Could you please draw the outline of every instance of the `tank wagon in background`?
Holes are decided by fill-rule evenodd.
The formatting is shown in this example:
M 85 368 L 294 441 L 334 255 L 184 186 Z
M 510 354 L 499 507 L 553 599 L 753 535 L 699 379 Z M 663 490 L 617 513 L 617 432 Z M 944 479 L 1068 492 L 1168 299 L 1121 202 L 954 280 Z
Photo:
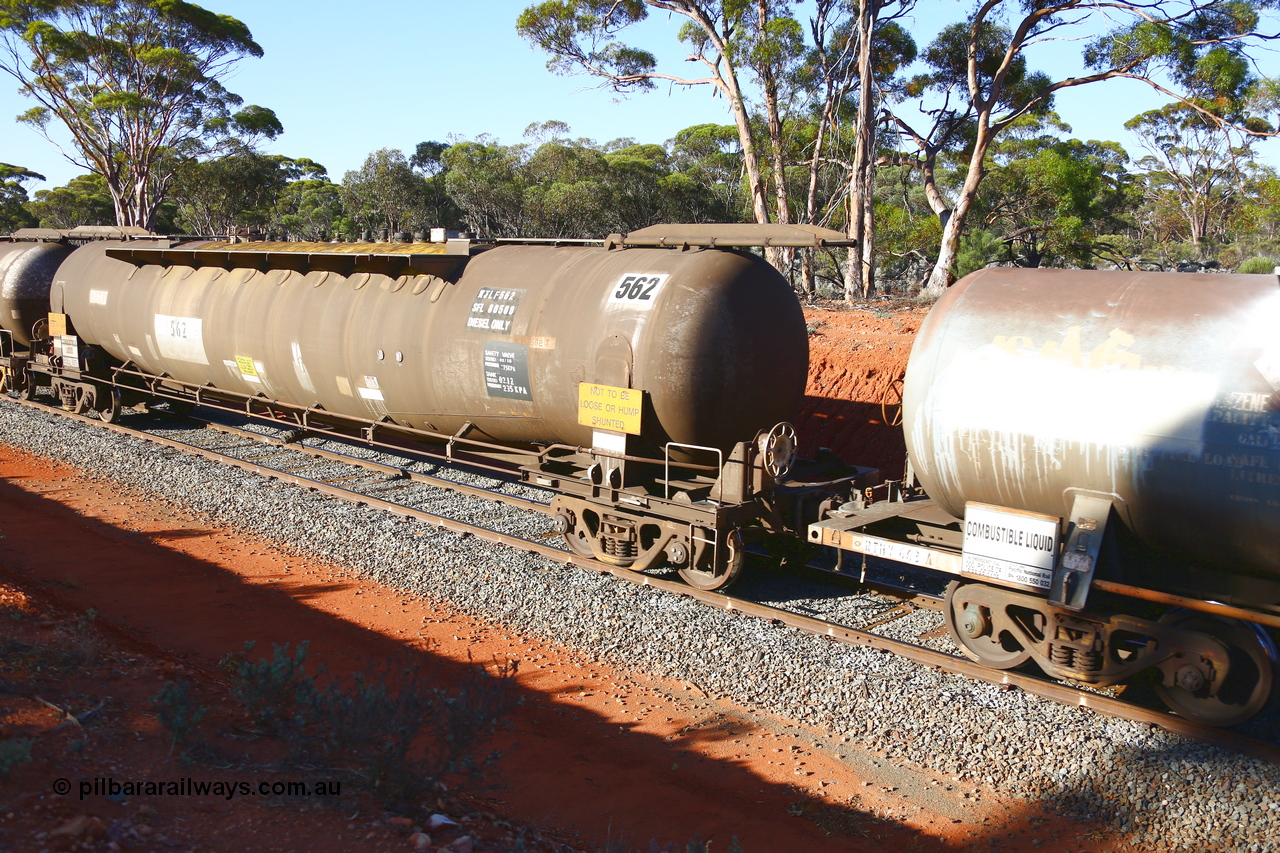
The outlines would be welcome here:
M 1000 670 L 1035 665 L 1053 677 L 1096 686 L 1114 685 L 1148 672 L 1158 693 L 1176 712 L 1201 722 L 1232 726 L 1259 712 L 1272 696 L 1280 612 L 1280 287 L 1274 277 L 985 269 L 957 284 L 931 311 L 912 349 L 903 400 L 908 472 L 894 481 L 821 453 L 818 461 L 796 459 L 794 430 L 809 367 L 805 321 L 788 283 L 748 247 L 847 245 L 839 233 L 795 226 L 667 225 L 587 244 L 541 241 L 339 244 L 198 241 L 96 231 L 28 232 L 0 246 L 0 364 L 6 389 L 28 397 L 48 386 L 66 408 L 115 420 L 123 407 L 159 400 L 227 408 L 316 433 L 343 433 L 374 443 L 434 442 L 453 461 L 499 469 L 551 491 L 555 527 L 575 553 L 638 570 L 669 564 L 699 589 L 724 589 L 739 576 L 747 550 L 812 548 L 839 573 L 866 573 L 869 557 L 915 566 L 949 581 L 944 617 L 955 641 L 968 657 Z

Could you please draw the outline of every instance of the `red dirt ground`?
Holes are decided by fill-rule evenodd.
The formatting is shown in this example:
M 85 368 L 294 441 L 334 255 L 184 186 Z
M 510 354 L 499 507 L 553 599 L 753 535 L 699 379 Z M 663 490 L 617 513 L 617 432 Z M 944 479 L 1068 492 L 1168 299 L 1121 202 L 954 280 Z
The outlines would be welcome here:
M 849 463 L 879 467 L 886 478 L 901 478 L 905 463 L 905 450 L 900 429 L 885 423 L 885 408 L 892 418 L 892 405 L 882 407 L 882 401 L 891 404 L 901 398 L 895 384 L 903 378 L 912 343 L 928 309 L 887 312 L 809 308 L 805 312 L 810 334 L 810 372 L 803 411 L 795 425 L 801 441 L 800 453 L 809 457 L 820 447 L 827 447 Z
M 0 444 L 0 642 L 89 653 L 85 662 L 56 663 L 10 654 L 0 659 L 0 738 L 33 738 L 32 763 L 0 778 L 0 850 L 278 850 L 345 851 L 466 850 L 469 835 L 476 851 L 501 849 L 518 827 L 529 827 L 532 851 L 567 849 L 629 851 L 698 838 L 725 852 L 736 837 L 744 851 L 1093 851 L 1129 849 L 1118 839 L 1014 805 L 990 790 L 886 763 L 875 751 L 841 762 L 829 737 L 705 694 L 698 686 L 621 672 L 572 652 L 291 555 L 54 461 L 36 458 Z M 387 660 L 429 662 L 450 678 L 471 665 L 519 659 L 522 701 L 507 732 L 490 745 L 503 752 L 489 788 L 444 795 L 393 815 L 369 795 L 345 791 L 336 809 L 251 797 L 78 797 L 79 784 L 94 779 L 294 780 L 307 771 L 276 772 L 183 761 L 156 717 L 155 693 L 165 681 L 186 680 L 210 713 L 200 727 L 221 751 L 264 759 L 270 748 L 245 742 L 242 718 L 219 660 L 250 639 L 262 653 L 276 644 L 310 642 L 310 659 L 339 674 Z M 887 466 L 902 453 L 889 428 L 858 419 L 879 412 L 878 393 L 902 371 L 918 313 L 880 319 L 862 312 L 811 312 L 814 374 L 802 433 L 850 458 Z M 463 824 L 424 838 L 410 834 L 439 811 Z M 78 726 L 35 697 L 77 715 L 102 704 L 101 710 Z M 67 797 L 50 790 L 58 777 L 73 782 Z M 921 809 L 914 791 L 928 791 L 932 809 Z

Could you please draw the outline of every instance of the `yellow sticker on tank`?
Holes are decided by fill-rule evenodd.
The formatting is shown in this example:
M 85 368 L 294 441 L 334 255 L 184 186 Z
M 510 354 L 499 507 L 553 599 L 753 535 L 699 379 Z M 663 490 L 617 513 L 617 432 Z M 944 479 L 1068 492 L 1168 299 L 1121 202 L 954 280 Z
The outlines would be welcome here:
M 236 363 L 241 374 L 246 378 L 251 377 L 255 379 L 260 378 L 254 360 L 250 357 L 240 356 L 236 356 Z
M 641 433 L 641 415 L 644 391 L 590 383 L 579 383 L 578 423 L 596 429 L 609 430 L 637 435 Z
M 49 313 L 48 318 L 48 332 L 51 337 L 55 337 L 62 336 L 67 334 L 67 315 L 63 313 Z

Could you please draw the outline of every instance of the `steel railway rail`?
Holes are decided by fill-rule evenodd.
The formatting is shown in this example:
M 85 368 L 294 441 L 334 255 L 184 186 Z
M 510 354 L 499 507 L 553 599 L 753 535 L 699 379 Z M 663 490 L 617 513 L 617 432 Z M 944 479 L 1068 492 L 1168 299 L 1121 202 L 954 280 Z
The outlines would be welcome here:
M 938 597 L 890 589 L 884 591 L 906 602 L 887 608 L 859 629 L 728 594 L 697 589 L 682 583 L 603 563 L 543 542 L 533 541 L 361 492 L 338 483 L 356 478 L 316 479 L 258 460 L 279 459 L 287 453 L 339 463 L 551 516 L 550 505 L 413 471 L 209 421 L 190 433 L 215 431 L 250 443 L 236 447 L 274 447 L 277 451 L 248 459 L 229 454 L 230 448 L 214 449 L 53 408 L 36 401 L 18 399 L 13 402 L 90 426 L 137 438 L 347 501 L 564 564 L 612 576 L 625 581 L 692 598 L 709 606 L 737 612 L 842 642 L 891 653 L 930 668 L 997 685 L 1007 685 L 1056 702 L 1088 708 L 1105 715 L 1154 726 L 1214 746 L 1280 765 L 1280 745 L 1227 729 L 1201 725 L 1161 711 L 1022 672 L 994 670 L 956 655 L 875 633 L 869 629 L 882 627 L 920 607 L 941 609 Z

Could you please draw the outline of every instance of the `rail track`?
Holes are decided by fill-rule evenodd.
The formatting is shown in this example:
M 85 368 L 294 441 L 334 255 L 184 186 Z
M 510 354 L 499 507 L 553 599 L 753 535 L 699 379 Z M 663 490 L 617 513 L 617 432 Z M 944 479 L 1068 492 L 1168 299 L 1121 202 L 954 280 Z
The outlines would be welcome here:
M 278 437 L 206 419 L 198 419 L 195 428 L 169 422 L 152 431 L 75 414 L 38 402 L 17 399 L 13 402 L 95 428 L 105 429 L 347 501 L 564 564 L 695 599 L 708 606 L 736 612 L 841 642 L 890 653 L 930 668 L 997 685 L 1006 685 L 1059 703 L 1083 707 L 1105 715 L 1154 726 L 1200 742 L 1280 765 L 1280 745 L 1231 730 L 1204 726 L 1158 710 L 1022 672 L 992 670 L 963 657 L 874 632 L 921 608 L 939 610 L 942 606 L 939 597 L 884 585 L 874 585 L 876 591 L 898 599 L 857 628 L 725 593 L 698 590 L 683 583 L 602 563 L 542 541 L 510 534 L 371 494 L 370 486 L 387 491 L 416 483 L 550 517 L 550 505 L 534 499 L 458 482 L 451 479 L 302 443 L 294 436 Z M 339 464 L 369 474 L 348 473 L 335 477 L 314 477 L 300 472 L 319 463 Z M 412 461 L 444 466 L 447 460 L 422 457 Z M 361 491 L 359 480 L 376 478 Z M 550 530 L 543 541 L 556 534 Z

